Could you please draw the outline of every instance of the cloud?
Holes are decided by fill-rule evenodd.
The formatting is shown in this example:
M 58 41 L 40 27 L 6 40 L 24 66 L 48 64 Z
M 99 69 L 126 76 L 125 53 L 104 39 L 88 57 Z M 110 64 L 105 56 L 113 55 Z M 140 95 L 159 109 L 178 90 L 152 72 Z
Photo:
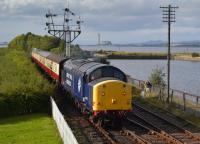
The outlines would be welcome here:
M 43 9 L 52 8 L 56 8 L 57 6 L 61 6 L 61 0 L 1 0 L 0 3 L 1 10 L 0 8 L 1 15 L 0 16 L 10 16 L 15 15 L 13 16 L 22 15 L 27 15 L 31 16 L 38 15 Z
M 141 39 L 144 41 L 150 39 L 156 39 L 162 38 L 163 33 L 163 29 L 166 29 L 166 24 L 162 23 L 162 13 L 159 7 L 161 5 L 165 5 L 170 3 L 173 5 L 178 5 L 179 7 L 176 14 L 177 22 L 173 26 L 174 31 L 174 35 L 185 39 L 184 32 L 187 32 L 187 35 L 191 37 L 197 37 L 200 32 L 199 30 L 200 26 L 200 15 L 199 17 L 200 9 L 199 10 L 200 1 L 198 0 L 129 0 L 68 0 L 70 5 L 71 10 L 78 15 L 80 15 L 84 21 L 83 28 L 83 33 L 81 37 L 80 36 L 81 41 L 94 41 L 97 33 L 102 33 L 107 38 L 113 41 L 132 41 L 132 38 L 139 40 Z M 3 29 L 1 33 L 6 33 L 6 28 L 12 27 L 18 30 L 17 26 L 20 27 L 21 31 L 30 31 L 38 33 L 41 33 L 41 29 L 43 29 L 45 25 L 46 20 L 44 16 L 49 8 L 56 13 L 61 13 L 63 8 L 68 5 L 67 0 L 0 0 L 0 26 L 4 26 L 5 30 Z M 118 35 L 121 35 L 119 36 L 124 38 L 118 38 Z M 26 25 L 27 21 L 29 25 Z M 16 30 L 14 31 L 21 32 Z

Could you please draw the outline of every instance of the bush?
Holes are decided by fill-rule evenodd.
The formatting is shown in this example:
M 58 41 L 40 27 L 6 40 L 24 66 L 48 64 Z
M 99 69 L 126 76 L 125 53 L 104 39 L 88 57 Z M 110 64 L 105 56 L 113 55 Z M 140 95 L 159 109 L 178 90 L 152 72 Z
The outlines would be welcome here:
M 199 53 L 197 53 L 193 52 L 192 55 L 192 57 L 199 57 L 200 56 Z
M 165 87 L 166 85 L 164 78 L 165 78 L 165 72 L 164 74 L 163 69 L 159 68 L 155 68 L 157 69 L 153 69 L 151 74 L 149 78 L 150 82 L 155 86 L 158 86 Z
M 32 48 L 37 48 L 45 50 L 49 50 L 56 47 L 59 47 L 61 42 L 59 39 L 51 36 L 41 36 L 33 34 L 29 32 L 30 33 L 20 35 L 14 38 L 8 45 L 9 48 L 14 49 L 20 49 L 30 52 Z
M 44 50 L 50 51 L 57 54 L 65 54 L 65 43 L 64 41 L 54 37 L 50 36 L 41 36 L 33 34 L 29 32 L 30 33 L 20 35 L 16 37 L 8 44 L 8 48 L 11 49 L 23 50 L 29 53 L 31 52 L 32 48 L 36 48 Z M 71 57 L 74 58 L 88 58 L 90 55 L 90 53 L 86 51 L 84 51 L 78 46 L 80 45 L 71 45 Z
M 74 58 L 82 58 L 84 59 L 90 57 L 90 53 L 86 51 L 84 51 L 78 46 L 80 45 L 71 45 L 70 47 L 71 57 Z M 64 46 L 63 41 L 60 46 L 61 47 L 51 49 L 50 51 L 57 54 L 64 54 L 66 53 L 65 48 L 65 44 Z
M 50 83 L 44 78 L 42 76 L 38 71 L 36 67 L 27 56 L 25 52 L 13 49 L 7 49 L 1 50 L 0 48 L 0 68 L 1 66 L 0 73 L 0 117 L 22 114 L 30 113 L 35 112 L 47 112 L 49 109 L 49 96 L 53 94 L 55 89 L 55 85 Z

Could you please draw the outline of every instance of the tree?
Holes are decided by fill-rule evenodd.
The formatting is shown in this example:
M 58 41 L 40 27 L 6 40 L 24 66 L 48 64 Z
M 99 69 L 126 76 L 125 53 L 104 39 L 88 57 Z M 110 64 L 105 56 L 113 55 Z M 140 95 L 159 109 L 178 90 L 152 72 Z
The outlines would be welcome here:
M 164 81 L 165 75 L 165 73 L 164 73 L 162 68 L 158 68 L 158 67 L 154 69 L 153 69 L 151 74 L 149 78 L 150 82 L 154 85 L 156 86 L 163 85 L 161 86 L 166 86 L 165 79 Z
M 162 99 L 164 94 L 164 89 L 166 85 L 165 78 L 166 74 L 164 73 L 162 68 L 158 68 L 158 67 L 155 69 L 153 69 L 151 74 L 149 78 L 149 79 L 153 86 L 159 89 L 159 95 L 160 99 Z
M 45 50 L 50 50 L 50 49 L 59 47 L 59 46 L 61 42 L 62 41 L 57 38 L 50 36 L 42 36 L 33 34 L 30 32 L 26 33 L 28 34 L 23 34 L 16 37 L 9 43 L 8 47 L 12 49 L 22 49 L 28 52 L 30 52 L 32 48 L 37 48 Z
M 199 57 L 200 55 L 199 53 L 193 52 L 192 55 L 192 57 Z

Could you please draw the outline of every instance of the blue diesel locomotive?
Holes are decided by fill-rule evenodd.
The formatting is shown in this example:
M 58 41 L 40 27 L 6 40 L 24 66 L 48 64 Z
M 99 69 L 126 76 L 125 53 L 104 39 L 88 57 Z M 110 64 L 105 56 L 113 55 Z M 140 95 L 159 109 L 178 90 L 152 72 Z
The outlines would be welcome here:
M 61 71 L 61 83 L 65 89 L 71 93 L 74 98 L 75 103 L 78 108 L 81 109 L 82 113 L 89 114 L 94 122 L 100 122 L 100 124 L 104 124 L 106 122 L 112 122 L 112 125 L 116 123 L 119 124 L 124 117 L 125 117 L 126 113 L 132 109 L 131 103 L 132 97 L 132 90 L 131 86 L 127 82 L 127 78 L 125 74 L 119 69 L 113 66 L 106 64 L 98 63 L 93 61 L 85 60 L 74 60 L 70 59 L 64 63 L 63 69 Z
M 49 55 L 52 53 L 48 52 L 48 56 L 44 55 L 44 51 L 34 49 L 32 52 L 32 59 L 37 60 L 36 63 L 49 74 L 52 78 L 56 80 L 61 84 L 64 89 L 71 93 L 71 95 L 74 100 L 76 106 L 80 109 L 82 113 L 89 115 L 94 122 L 98 122 L 101 126 L 108 122 L 114 125 L 119 125 L 124 117 L 125 117 L 126 113 L 132 110 L 132 103 L 131 105 L 132 97 L 132 88 L 127 82 L 127 78 L 125 74 L 119 69 L 115 67 L 108 64 L 104 64 L 93 61 L 88 60 L 76 59 L 65 59 L 61 58 L 57 55 L 53 54 L 54 55 L 53 60 Z

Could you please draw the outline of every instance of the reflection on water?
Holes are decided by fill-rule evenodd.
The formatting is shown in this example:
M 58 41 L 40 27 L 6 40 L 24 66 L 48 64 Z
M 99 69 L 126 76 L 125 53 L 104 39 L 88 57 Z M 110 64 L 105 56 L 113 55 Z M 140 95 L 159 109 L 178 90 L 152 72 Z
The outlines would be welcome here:
M 171 61 L 171 88 L 184 91 L 193 94 L 200 95 L 200 88 L 199 90 L 200 82 L 200 62 L 180 61 Z M 143 80 L 147 80 L 151 73 L 153 68 L 154 69 L 158 67 L 163 69 L 165 73 L 167 69 L 167 61 L 165 60 L 110 60 L 111 64 L 120 68 L 129 75 L 130 75 L 134 78 L 140 79 Z

